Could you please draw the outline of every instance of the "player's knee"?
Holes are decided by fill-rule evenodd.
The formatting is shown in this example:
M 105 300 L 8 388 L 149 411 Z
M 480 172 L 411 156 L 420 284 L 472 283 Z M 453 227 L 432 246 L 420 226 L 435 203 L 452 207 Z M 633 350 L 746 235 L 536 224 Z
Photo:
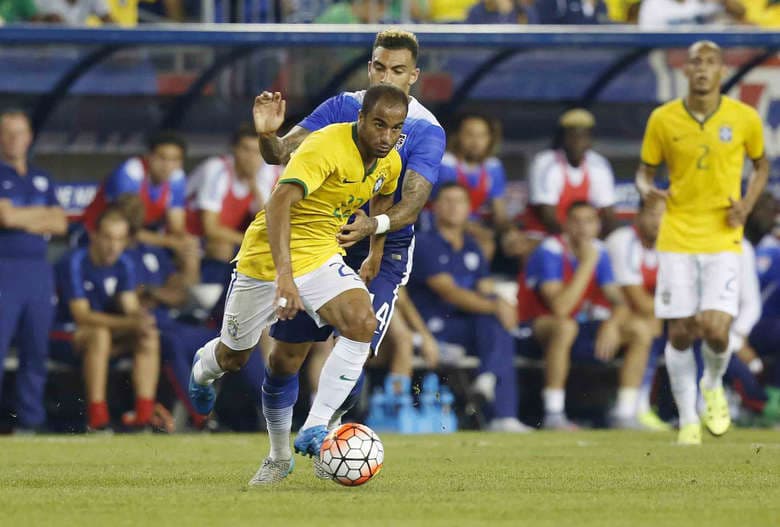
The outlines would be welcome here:
M 668 327 L 668 337 L 669 341 L 675 349 L 682 350 L 688 349 L 693 344 L 694 336 L 687 326 L 678 321 L 676 322 L 671 322 Z
M 362 342 L 368 342 L 372 339 L 377 323 L 374 313 L 370 308 L 361 308 L 355 310 L 350 316 L 345 317 L 344 328 L 339 328 L 340 334 L 351 340 Z
M 268 367 L 272 374 L 277 375 L 290 375 L 298 372 L 309 351 L 310 347 L 310 343 L 301 343 L 299 344 L 276 341 L 269 355 L 268 362 Z
M 237 372 L 247 363 L 251 355 L 252 349 L 246 350 L 233 350 L 229 348 L 220 346 L 220 347 L 217 351 L 217 360 L 220 367 L 225 370 L 231 372 Z
M 725 351 L 728 345 L 729 336 L 728 333 L 728 327 L 721 327 L 712 323 L 704 323 L 700 326 L 702 338 L 714 351 L 719 352 Z

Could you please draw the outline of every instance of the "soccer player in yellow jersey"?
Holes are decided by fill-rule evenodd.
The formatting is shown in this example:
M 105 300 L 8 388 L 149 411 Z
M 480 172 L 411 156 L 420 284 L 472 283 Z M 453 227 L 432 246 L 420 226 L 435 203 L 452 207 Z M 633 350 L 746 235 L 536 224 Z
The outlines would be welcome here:
M 207 414 L 213 409 L 215 394 L 211 383 L 228 371 L 237 371 L 246 363 L 264 328 L 279 319 L 290 319 L 303 309 L 320 325 L 331 324 L 341 335 L 333 352 L 350 359 L 351 369 L 343 374 L 357 378 L 368 355 L 376 321 L 365 282 L 377 275 L 379 258 L 369 257 L 357 273 L 344 263 L 337 236 L 350 217 L 371 199 L 372 212 L 381 212 L 391 207 L 402 165 L 400 156 L 394 147 L 400 135 L 408 109 L 408 96 L 393 85 L 371 87 L 366 93 L 356 123 L 333 124 L 309 135 L 293 155 L 270 198 L 265 210 L 260 212 L 247 231 L 237 258 L 237 268 L 230 285 L 220 337 L 207 343 L 195 354 L 189 389 L 190 398 L 199 413 Z M 271 451 L 250 483 L 256 485 L 276 483 L 292 471 L 293 461 L 289 443 L 293 407 L 298 395 L 297 373 L 306 355 L 279 354 L 273 350 L 270 355 L 262 389 L 263 411 L 267 421 Z M 383 236 L 372 239 L 372 251 L 383 251 Z
M 729 361 L 729 329 L 738 307 L 739 262 L 743 225 L 768 179 L 768 163 L 765 157 L 761 119 L 754 109 L 720 93 L 720 83 L 724 70 L 721 48 L 712 41 L 698 41 L 689 48 L 685 72 L 689 85 L 688 96 L 667 103 L 654 110 L 648 121 L 641 152 L 641 162 L 635 183 L 644 200 L 664 199 L 667 205 L 658 236 L 659 267 L 655 297 L 655 315 L 668 321 L 668 340 L 665 357 L 673 393 L 680 417 L 679 444 L 701 444 L 701 427 L 696 408 L 696 365 L 691 345 L 698 336 L 703 338 L 704 373 L 700 386 L 706 405 L 703 422 L 714 436 L 723 435 L 730 425 L 729 411 L 721 380 Z M 668 190 L 662 190 L 653 185 L 656 168 L 663 162 L 668 166 L 670 182 Z M 752 160 L 753 170 L 745 196 L 741 196 L 741 179 L 746 155 Z

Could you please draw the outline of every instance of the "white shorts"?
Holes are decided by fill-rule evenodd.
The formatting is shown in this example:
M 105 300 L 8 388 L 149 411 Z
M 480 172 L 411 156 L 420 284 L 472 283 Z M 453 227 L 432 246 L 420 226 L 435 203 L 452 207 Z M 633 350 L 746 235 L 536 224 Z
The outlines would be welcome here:
M 257 344 L 263 329 L 277 321 L 277 307 L 274 303 L 276 284 L 272 281 L 262 281 L 234 271 L 227 297 L 221 333 L 221 341 L 233 350 L 252 349 Z M 316 313 L 322 306 L 345 291 L 353 289 L 362 289 L 368 293 L 365 285 L 353 269 L 344 263 L 341 255 L 336 254 L 318 268 L 294 279 L 306 311 L 320 327 L 326 324 Z
M 676 319 L 690 317 L 702 311 L 713 310 L 724 312 L 736 317 L 738 311 L 739 297 L 739 254 L 731 252 L 708 254 L 693 254 L 658 252 L 658 273 L 655 294 L 655 316 L 661 319 Z

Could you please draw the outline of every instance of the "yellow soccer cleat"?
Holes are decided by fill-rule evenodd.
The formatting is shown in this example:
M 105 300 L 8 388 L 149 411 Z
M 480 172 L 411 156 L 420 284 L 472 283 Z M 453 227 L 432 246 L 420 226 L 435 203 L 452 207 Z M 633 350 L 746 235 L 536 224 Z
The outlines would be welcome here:
M 723 386 L 713 390 L 706 390 L 700 382 L 701 392 L 706 405 L 706 408 L 702 419 L 709 432 L 715 436 L 721 436 L 729 429 L 731 422 L 730 411 Z
M 682 445 L 701 445 L 702 441 L 701 434 L 701 426 L 698 422 L 682 426 L 679 430 L 677 444 Z
M 658 432 L 667 432 L 672 430 L 672 426 L 662 420 L 653 410 L 647 410 L 649 411 L 637 415 L 637 421 L 643 430 Z

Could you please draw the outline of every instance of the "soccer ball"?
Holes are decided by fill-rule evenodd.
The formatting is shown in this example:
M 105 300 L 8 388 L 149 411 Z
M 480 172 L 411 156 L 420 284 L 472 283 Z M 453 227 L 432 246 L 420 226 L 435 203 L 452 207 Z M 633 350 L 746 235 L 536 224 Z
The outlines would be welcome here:
M 356 486 L 364 484 L 381 471 L 383 464 L 384 452 L 382 442 L 373 430 L 363 424 L 353 423 L 348 423 L 340 426 L 329 433 L 324 440 L 320 452 L 320 457 L 325 469 L 337 483 L 347 486 Z

